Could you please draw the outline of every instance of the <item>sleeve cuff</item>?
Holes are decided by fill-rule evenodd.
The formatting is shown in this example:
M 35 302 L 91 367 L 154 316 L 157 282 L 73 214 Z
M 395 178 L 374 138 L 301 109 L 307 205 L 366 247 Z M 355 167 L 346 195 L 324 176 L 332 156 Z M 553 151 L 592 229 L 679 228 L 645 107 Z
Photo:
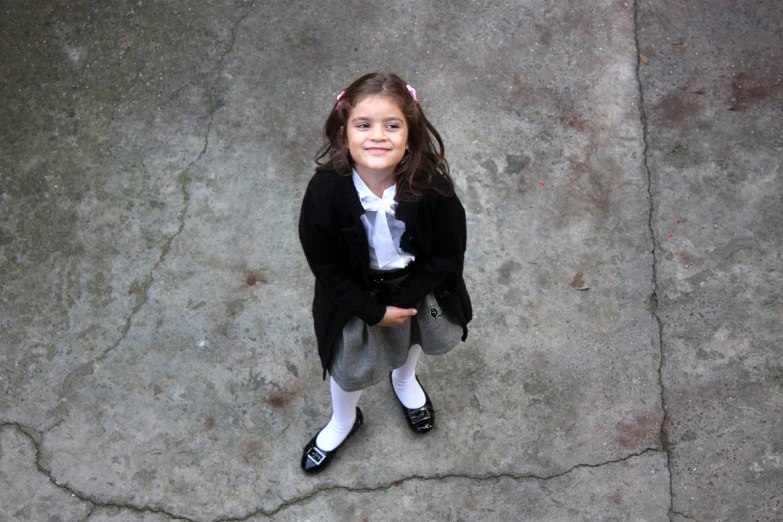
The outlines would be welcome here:
M 373 302 L 373 305 L 372 309 L 368 309 L 364 315 L 366 316 L 360 318 L 365 321 L 369 326 L 377 325 L 383 318 L 386 312 L 386 306 L 376 302 Z

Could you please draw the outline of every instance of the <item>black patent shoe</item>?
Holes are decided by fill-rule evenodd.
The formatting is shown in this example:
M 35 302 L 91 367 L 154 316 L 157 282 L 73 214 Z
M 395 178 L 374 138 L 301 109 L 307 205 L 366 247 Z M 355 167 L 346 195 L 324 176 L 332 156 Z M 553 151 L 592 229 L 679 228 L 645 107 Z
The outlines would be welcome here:
M 412 409 L 408 408 L 400 401 L 395 392 L 391 372 L 389 375 L 392 389 L 403 410 L 407 422 L 412 431 L 418 434 L 424 434 L 430 431 L 434 426 L 434 409 L 431 401 L 426 391 L 421 384 L 417 375 L 416 379 L 425 395 L 425 404 L 421 407 Z
M 337 452 L 345 443 L 359 428 L 363 422 L 363 416 L 359 406 L 356 409 L 356 419 L 350 432 L 340 444 L 334 449 L 330 451 L 326 451 L 319 448 L 316 444 L 316 439 L 321 430 L 316 434 L 304 448 L 301 463 L 303 471 L 313 474 L 322 471 L 327 468 L 335 456 Z

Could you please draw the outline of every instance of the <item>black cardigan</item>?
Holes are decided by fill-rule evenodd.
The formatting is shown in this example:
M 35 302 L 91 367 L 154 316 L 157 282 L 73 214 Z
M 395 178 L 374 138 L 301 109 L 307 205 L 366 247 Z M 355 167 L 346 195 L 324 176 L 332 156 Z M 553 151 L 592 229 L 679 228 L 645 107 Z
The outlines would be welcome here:
M 406 224 L 400 247 L 416 257 L 409 276 L 394 294 L 380 293 L 372 299 L 369 294 L 369 247 L 364 226 L 360 218 L 364 211 L 351 176 L 343 176 L 333 172 L 316 172 L 309 183 L 302 204 L 299 223 L 299 236 L 308 263 L 316 278 L 313 305 L 313 314 L 319 354 L 325 378 L 334 342 L 349 319 L 355 315 L 371 326 L 383 319 L 387 305 L 411 308 L 428 293 L 434 292 L 440 304 L 462 323 L 464 341 L 468 335 L 467 324 L 472 319 L 472 308 L 463 277 L 463 267 L 466 242 L 465 212 L 457 196 L 444 197 L 431 188 L 415 201 L 398 200 L 395 216 Z

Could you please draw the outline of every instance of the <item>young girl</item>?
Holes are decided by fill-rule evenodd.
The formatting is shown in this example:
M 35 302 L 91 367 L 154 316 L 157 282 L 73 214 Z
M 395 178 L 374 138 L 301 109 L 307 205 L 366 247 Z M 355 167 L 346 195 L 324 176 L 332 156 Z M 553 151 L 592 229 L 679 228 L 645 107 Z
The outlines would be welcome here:
M 434 407 L 414 372 L 421 352 L 433 355 L 445 353 L 466 337 L 472 310 L 462 273 L 466 239 L 465 212 L 454 190 L 440 135 L 424 116 L 414 89 L 392 73 L 364 75 L 341 92 L 324 126 L 325 144 L 316 156 L 318 167 L 306 190 L 300 215 L 299 234 L 304 253 L 316 280 L 313 312 L 318 348 L 324 373 L 329 372 L 333 414 L 329 423 L 305 446 L 300 465 L 308 474 L 325 470 L 343 443 L 362 425 L 363 415 L 357 404 L 363 390 L 390 375 L 391 384 L 411 430 L 424 434 L 434 427 Z

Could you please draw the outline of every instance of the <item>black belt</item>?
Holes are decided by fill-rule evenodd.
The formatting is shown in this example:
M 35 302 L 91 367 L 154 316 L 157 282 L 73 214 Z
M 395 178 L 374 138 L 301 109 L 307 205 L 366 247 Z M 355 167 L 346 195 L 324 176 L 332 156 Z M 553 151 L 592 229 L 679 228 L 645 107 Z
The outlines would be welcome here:
M 409 274 L 412 270 L 412 264 L 410 264 L 403 269 L 395 270 L 388 270 L 380 271 L 371 269 L 368 280 L 371 287 L 383 286 L 385 283 L 399 279 Z

